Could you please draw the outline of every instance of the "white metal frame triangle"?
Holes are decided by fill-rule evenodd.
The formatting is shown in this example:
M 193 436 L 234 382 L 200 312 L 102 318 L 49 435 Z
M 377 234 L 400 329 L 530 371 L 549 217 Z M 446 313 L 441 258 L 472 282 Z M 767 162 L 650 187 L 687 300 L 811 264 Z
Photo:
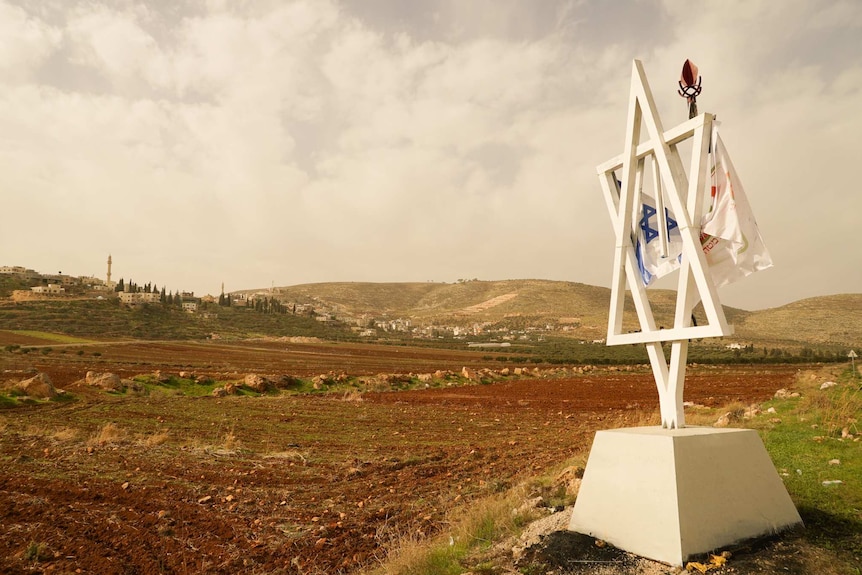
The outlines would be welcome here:
M 634 59 L 624 153 L 600 165 L 597 169 L 616 237 L 607 345 L 646 344 L 658 390 L 663 428 L 684 428 L 682 398 L 689 339 L 730 335 L 733 331 L 727 322 L 708 269 L 700 241 L 700 225 L 704 190 L 708 173 L 708 155 L 714 115 L 702 114 L 667 131 L 663 129 L 641 62 Z M 674 323 L 671 329 L 657 328 L 647 294 L 638 272 L 633 235 L 633 207 L 639 205 L 645 160 L 651 156 L 658 168 L 660 186 L 676 219 L 682 242 L 682 248 Z M 626 286 L 630 289 L 640 324 L 640 332 L 623 334 L 623 314 Z M 692 140 L 691 164 L 686 175 L 677 145 L 686 140 Z M 702 301 L 707 320 L 703 325 L 691 326 L 691 313 L 698 301 Z M 665 357 L 661 342 L 672 342 L 670 363 Z M 646 128 L 647 139 L 641 143 L 642 127 Z M 622 169 L 621 184 L 617 180 L 617 172 Z

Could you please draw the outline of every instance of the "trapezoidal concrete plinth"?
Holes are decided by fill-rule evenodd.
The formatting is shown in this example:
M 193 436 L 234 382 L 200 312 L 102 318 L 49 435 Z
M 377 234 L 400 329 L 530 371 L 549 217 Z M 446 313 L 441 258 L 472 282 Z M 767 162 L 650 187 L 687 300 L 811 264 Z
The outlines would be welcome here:
M 802 523 L 801 519 L 756 431 L 743 429 L 721 429 L 694 427 L 672 430 L 655 427 L 641 427 L 600 431 L 596 433 L 570 523 L 569 529 L 604 540 L 621 549 L 672 565 L 681 565 L 692 556 L 712 551 L 746 539 L 777 532 Z

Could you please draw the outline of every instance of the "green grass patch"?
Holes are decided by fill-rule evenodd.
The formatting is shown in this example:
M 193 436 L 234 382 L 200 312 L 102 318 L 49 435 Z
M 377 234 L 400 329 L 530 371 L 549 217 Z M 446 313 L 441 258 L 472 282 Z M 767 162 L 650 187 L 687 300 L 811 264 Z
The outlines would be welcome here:
M 834 553 L 840 562 L 846 562 L 847 573 L 858 573 L 858 559 L 862 554 L 862 438 L 862 393 L 858 377 L 848 369 L 839 372 L 835 367 L 830 371 L 825 370 L 816 377 L 804 373 L 794 388 L 802 397 L 767 401 L 762 407 L 764 411 L 774 407 L 775 413 L 765 413 L 750 422 L 749 426 L 759 430 L 765 446 L 805 524 L 804 539 L 816 547 Z M 819 387 L 827 378 L 839 385 L 824 389 Z
M 823 390 L 819 389 L 819 380 L 799 389 L 802 398 L 768 401 L 763 408 L 775 407 L 776 413 L 772 418 L 761 417 L 755 427 L 759 427 L 764 443 L 796 504 L 801 508 L 815 509 L 842 519 L 862 522 L 862 441 L 856 440 L 862 433 L 862 391 L 847 369 L 835 379 L 837 386 Z M 769 423 L 770 419 L 781 420 L 776 423 Z
M 18 405 L 18 401 L 16 399 L 5 394 L 0 393 L 0 409 L 8 409 L 16 407 Z
M 9 330 L 10 332 L 18 335 L 41 339 L 51 342 L 66 344 L 81 344 L 96 343 L 95 340 L 81 338 L 62 334 L 43 331 L 31 330 Z

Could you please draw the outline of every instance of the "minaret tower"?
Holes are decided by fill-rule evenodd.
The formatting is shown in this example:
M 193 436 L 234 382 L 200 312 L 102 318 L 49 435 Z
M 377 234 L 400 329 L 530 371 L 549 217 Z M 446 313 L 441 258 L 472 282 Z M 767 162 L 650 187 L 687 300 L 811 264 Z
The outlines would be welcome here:
M 107 272 L 106 285 L 111 286 L 111 274 L 112 258 L 110 254 L 109 254 L 107 262 Z

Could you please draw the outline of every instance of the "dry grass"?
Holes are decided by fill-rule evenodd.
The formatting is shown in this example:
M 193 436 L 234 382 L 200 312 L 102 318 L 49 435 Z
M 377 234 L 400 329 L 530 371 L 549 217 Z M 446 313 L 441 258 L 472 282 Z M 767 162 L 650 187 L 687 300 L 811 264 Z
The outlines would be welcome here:
M 342 401 L 350 402 L 354 402 L 356 403 L 364 401 L 362 394 L 359 390 L 352 390 L 345 393 L 342 397 Z
M 111 421 L 100 428 L 88 441 L 88 445 L 93 446 L 100 446 L 118 443 L 124 441 L 127 437 L 127 432 Z
M 661 425 L 661 419 L 659 410 L 648 411 L 639 409 L 628 411 L 619 417 L 616 425 L 620 427 L 640 427 Z
M 855 435 L 859 433 L 859 425 L 858 418 L 862 410 L 862 397 L 852 389 L 846 387 L 839 392 L 833 391 L 814 391 L 804 396 L 800 404 L 800 411 L 804 413 L 820 413 L 820 426 L 826 436 L 841 436 L 842 430 L 846 429 L 851 433 Z
M 141 443 L 145 446 L 150 447 L 161 445 L 168 441 L 170 437 L 170 432 L 166 429 L 157 432 L 142 439 Z
M 54 432 L 52 437 L 55 441 L 62 442 L 67 442 L 75 440 L 79 434 L 79 430 L 67 427 L 64 427 Z
M 292 461 L 298 461 L 304 464 L 307 462 L 306 456 L 300 452 L 296 450 L 289 450 L 278 452 L 265 454 L 263 457 L 267 459 L 278 459 Z
M 239 440 L 236 436 L 232 428 L 228 433 L 225 434 L 221 447 L 228 451 L 233 451 L 237 449 L 241 446 L 241 442 Z
M 406 533 L 391 531 L 378 532 L 378 537 L 389 542 L 389 553 L 378 568 L 372 571 L 373 575 L 419 575 L 429 573 L 447 573 L 459 565 L 459 560 L 475 549 L 488 549 L 492 544 L 517 533 L 520 527 L 529 520 L 512 511 L 522 504 L 527 494 L 528 487 L 524 484 L 512 489 L 505 493 L 473 502 L 468 506 L 452 513 L 449 518 L 450 528 L 440 535 L 428 540 L 421 531 L 416 530 Z

